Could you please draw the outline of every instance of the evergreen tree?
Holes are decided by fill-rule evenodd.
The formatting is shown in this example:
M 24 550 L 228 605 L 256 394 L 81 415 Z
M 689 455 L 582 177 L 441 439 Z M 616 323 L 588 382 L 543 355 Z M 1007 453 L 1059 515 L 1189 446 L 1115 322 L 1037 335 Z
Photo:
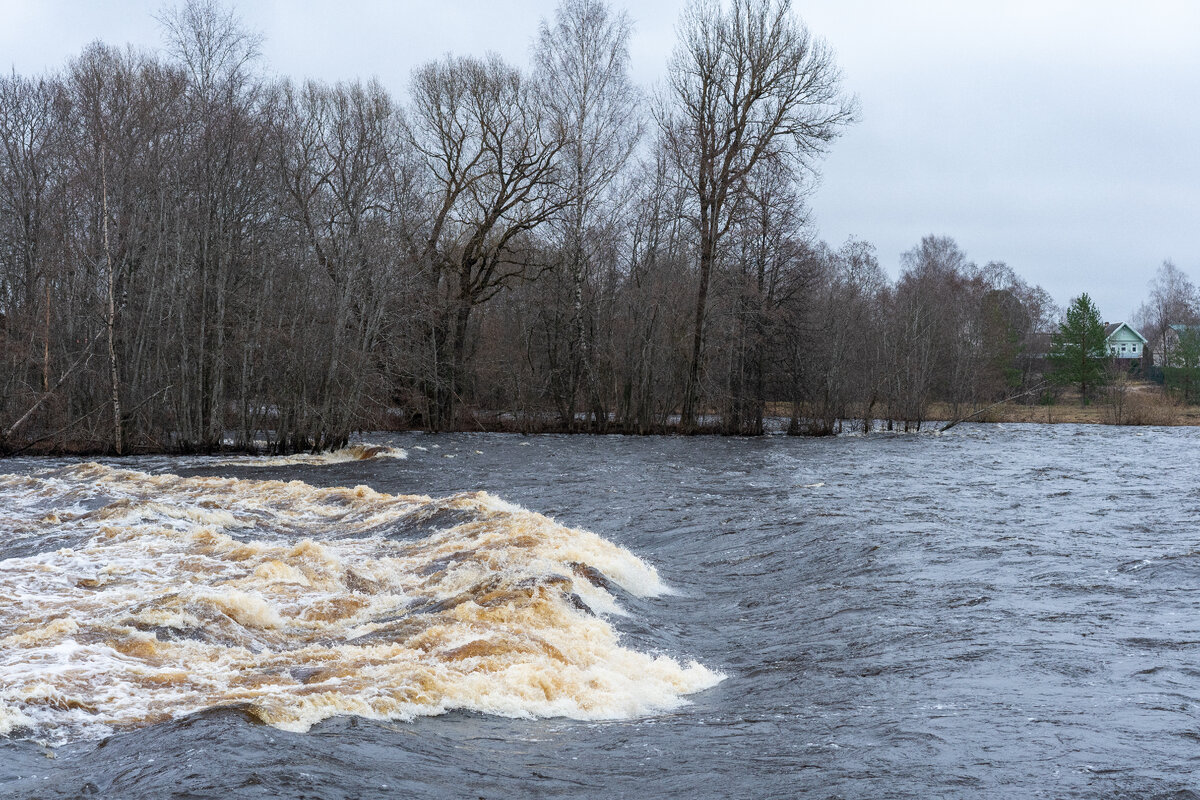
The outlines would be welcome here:
M 1194 326 L 1185 326 L 1178 329 L 1178 342 L 1170 352 L 1168 360 L 1168 367 L 1165 371 L 1167 385 L 1179 391 L 1186 403 L 1194 403 L 1200 393 L 1200 329 Z
M 1072 385 L 1078 387 L 1082 401 L 1086 402 L 1090 392 L 1105 382 L 1108 355 L 1105 348 L 1106 342 L 1104 327 L 1097 309 L 1088 294 L 1084 293 L 1073 300 L 1066 314 L 1066 321 L 1053 336 L 1050 354 L 1051 370 L 1050 377 L 1053 382 L 1063 385 Z

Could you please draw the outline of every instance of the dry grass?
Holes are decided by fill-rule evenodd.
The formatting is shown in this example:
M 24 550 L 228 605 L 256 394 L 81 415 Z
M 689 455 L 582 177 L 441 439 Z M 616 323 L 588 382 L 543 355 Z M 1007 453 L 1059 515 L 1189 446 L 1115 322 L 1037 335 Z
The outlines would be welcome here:
M 1030 405 L 1014 403 L 1008 403 L 997 406 L 970 419 L 971 422 L 997 423 L 1060 423 L 1103 424 L 1107 422 L 1105 409 L 1098 401 L 1084 407 L 1076 400 L 1074 402 L 1064 401 L 1051 405 Z M 949 406 L 942 404 L 935 404 L 931 411 L 931 417 L 937 419 L 950 419 L 954 417 Z M 970 413 L 963 410 L 960 414 Z
M 1132 383 L 1122 376 L 1106 389 L 1104 406 L 1107 412 L 1105 422 L 1118 425 L 1176 425 L 1179 414 L 1179 403 L 1156 386 Z
M 1057 423 L 1174 426 L 1200 426 L 1200 406 L 1184 406 L 1168 395 L 1158 385 L 1146 383 L 1129 383 L 1110 390 L 1083 406 L 1077 393 L 1064 393 L 1054 405 L 1028 405 L 1012 403 L 1003 404 L 973 418 L 972 422 L 1015 423 Z M 936 404 L 931 410 L 931 417 L 949 419 L 953 417 L 948 406 Z
M 1143 382 L 1127 382 L 1116 397 L 1111 390 L 1094 398 L 1086 405 L 1081 404 L 1079 393 L 1063 392 L 1053 405 L 1010 403 L 998 405 L 970 419 L 971 422 L 996 423 L 1052 423 L 1173 426 L 1200 426 L 1200 405 L 1182 405 L 1156 384 Z M 927 420 L 946 421 L 969 414 L 975 409 L 960 408 L 957 416 L 948 403 L 931 403 L 928 409 Z M 767 403 L 768 416 L 788 417 L 792 411 L 789 403 Z M 882 407 L 876 407 L 876 414 L 884 413 Z

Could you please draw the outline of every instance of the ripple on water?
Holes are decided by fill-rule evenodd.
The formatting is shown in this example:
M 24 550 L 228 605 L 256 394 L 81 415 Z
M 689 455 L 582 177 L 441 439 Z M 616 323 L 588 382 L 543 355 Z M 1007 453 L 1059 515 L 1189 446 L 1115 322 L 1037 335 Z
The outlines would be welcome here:
M 232 548 L 293 544 L 306 537 L 341 561 L 367 565 L 478 519 L 481 487 L 530 508 L 553 510 L 569 531 L 580 525 L 656 564 L 676 593 L 642 597 L 595 557 L 558 558 L 552 570 L 530 566 L 538 546 L 509 544 L 461 561 L 462 541 L 413 572 L 411 595 L 428 598 L 421 607 L 329 612 L 370 615 L 360 647 L 391 647 L 421 630 L 405 628 L 405 612 L 422 624 L 454 613 L 420 586 L 494 557 L 524 563 L 523 577 L 484 591 L 549 592 L 556 614 L 608 626 L 619 648 L 687 670 L 684 652 L 728 678 L 670 711 L 610 721 L 507 717 L 462 710 L 400 723 L 337 715 L 302 735 L 251 722 L 250 709 L 204 711 L 111 736 L 103 748 L 87 742 L 63 746 L 49 766 L 34 744 L 8 739 L 0 758 L 0 795 L 73 798 L 90 782 L 99 796 L 433 796 L 962 797 L 1193 797 L 1199 772 L 1200 577 L 1195 570 L 1197 491 L 1192 475 L 1200 433 L 1189 429 L 1126 430 L 1107 427 L 961 425 L 945 435 L 746 440 L 616 437 L 395 436 L 372 441 L 407 451 L 408 457 L 246 468 L 164 460 L 137 468 L 284 478 L 337 491 L 311 520 L 289 520 L 281 503 L 228 508 L 237 524 L 219 523 Z M 246 629 L 245 659 L 262 658 L 279 628 L 253 629 L 211 603 L 195 602 L 221 625 L 131 628 L 170 647 L 170 630 L 186 645 L 203 632 Z M 392 519 L 355 504 L 345 488 L 362 484 L 399 499 L 417 492 L 460 501 L 430 500 L 425 521 Z M 180 514 L 141 518 L 124 506 L 115 518 L 60 521 L 55 535 L 67 537 L 90 526 L 159 525 L 178 540 L 199 524 Z M 287 694 L 330 685 L 321 664 L 287 662 L 268 675 Z M 329 573 L 344 595 L 374 603 L 383 573 L 365 567 Z M 435 642 L 427 656 L 467 647 L 457 665 L 495 663 L 469 649 L 474 637 Z M 4 555 L 38 556 L 61 547 L 85 549 L 88 536 L 29 552 L 4 540 Z M 603 592 L 624 612 L 584 611 Z M 16 517 L 36 529 L 47 510 L 31 508 Z M 528 637 L 506 640 L 512 658 L 533 643 Z M 291 625 L 287 604 L 272 604 L 279 621 Z M 573 644 L 542 636 L 565 655 Z M 376 551 L 353 555 L 366 539 Z M 100 507 L 123 499 L 117 490 Z

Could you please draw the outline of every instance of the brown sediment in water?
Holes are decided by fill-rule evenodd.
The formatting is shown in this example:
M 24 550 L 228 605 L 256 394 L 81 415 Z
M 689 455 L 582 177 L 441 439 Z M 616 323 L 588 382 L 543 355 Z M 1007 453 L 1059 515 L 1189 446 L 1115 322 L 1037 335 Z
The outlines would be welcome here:
M 51 741 L 64 741 L 216 706 L 242 704 L 266 723 L 297 731 L 335 714 L 402 719 L 460 708 L 505 715 L 615 718 L 673 708 L 688 694 L 720 680 L 703 666 L 625 648 L 605 615 L 618 612 L 612 588 L 646 596 L 666 591 L 653 568 L 594 533 L 571 529 L 480 492 L 439 499 L 381 494 L 366 487 L 320 489 L 303 483 L 157 475 L 85 464 L 31 478 L 0 475 L 0 498 L 21 497 L 10 505 L 15 527 L 34 537 L 50 528 L 76 533 L 84 545 L 0 562 L 0 596 L 12 599 L 0 607 L 0 728 L 22 726 Z M 419 538 L 403 539 L 406 528 L 448 510 L 461 522 Z M 73 505 L 104 500 L 102 508 L 76 515 Z
M 247 456 L 215 462 L 219 465 L 232 465 L 242 467 L 259 467 L 301 465 L 324 465 L 385 458 L 406 459 L 408 454 L 401 448 L 379 445 L 355 444 L 336 450 L 317 453 L 300 453 L 282 456 L 269 456 L 265 457 Z

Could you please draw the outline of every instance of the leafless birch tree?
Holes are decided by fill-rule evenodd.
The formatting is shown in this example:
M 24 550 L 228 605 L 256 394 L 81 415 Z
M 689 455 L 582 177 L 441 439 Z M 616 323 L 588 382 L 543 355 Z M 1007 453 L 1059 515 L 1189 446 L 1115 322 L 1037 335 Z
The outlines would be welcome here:
M 611 196 L 615 180 L 625 166 L 641 136 L 640 97 L 627 75 L 632 24 L 626 13 L 615 14 L 603 0 L 564 0 L 556 10 L 553 24 L 543 19 L 535 51 L 537 78 L 552 121 L 563 138 L 558 177 L 564 205 L 555 221 L 565 281 L 570 293 L 570 311 L 565 339 L 565 363 L 559 371 L 561 378 L 552 382 L 564 425 L 574 430 L 577 394 L 584 383 L 593 400 L 598 390 L 590 359 L 589 327 L 585 312 L 585 289 L 603 246 L 603 225 L 621 211 L 619 198 Z

